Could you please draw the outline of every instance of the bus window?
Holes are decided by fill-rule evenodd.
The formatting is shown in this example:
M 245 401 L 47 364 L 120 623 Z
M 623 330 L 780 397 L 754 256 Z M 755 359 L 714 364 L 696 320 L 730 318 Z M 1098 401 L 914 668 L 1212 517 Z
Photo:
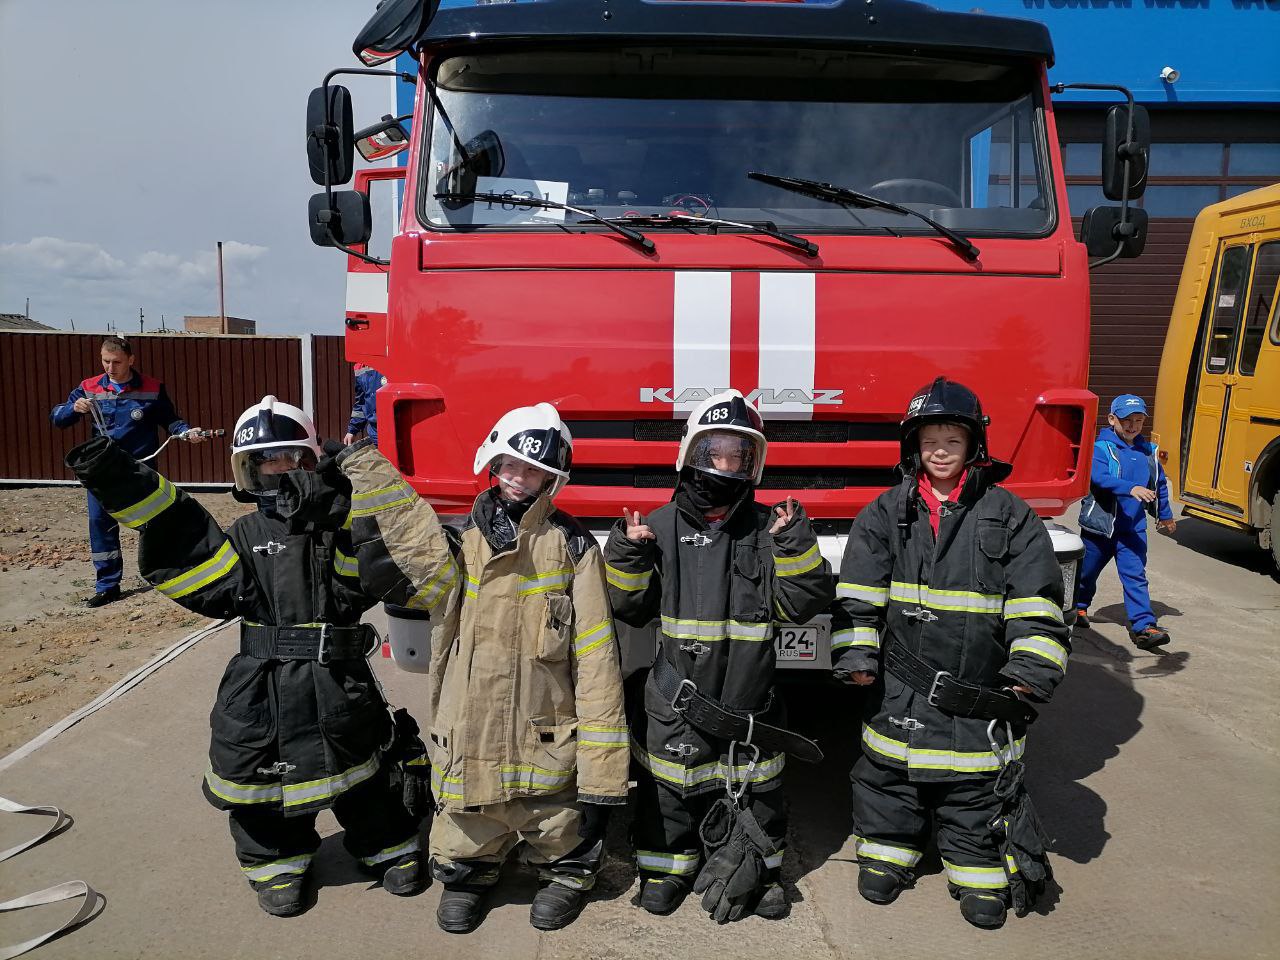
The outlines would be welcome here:
M 1258 354 L 1275 303 L 1277 283 L 1280 278 L 1280 241 L 1271 241 L 1259 247 L 1255 264 L 1252 291 L 1243 329 L 1239 368 L 1242 375 L 1253 376 Z
M 1236 343 L 1236 334 L 1248 272 L 1250 247 L 1236 246 L 1225 251 L 1222 261 L 1212 323 L 1206 355 L 1206 372 L 1213 374 L 1228 374 Z

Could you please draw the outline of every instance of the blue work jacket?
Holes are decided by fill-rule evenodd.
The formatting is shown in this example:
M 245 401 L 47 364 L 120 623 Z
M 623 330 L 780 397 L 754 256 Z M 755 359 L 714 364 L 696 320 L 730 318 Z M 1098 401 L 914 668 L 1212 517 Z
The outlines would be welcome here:
M 75 402 L 82 398 L 92 399 L 97 403 L 106 426 L 105 434 L 135 457 L 148 456 L 159 448 L 158 428 L 164 428 L 169 434 L 176 435 L 188 431 L 189 425 L 179 416 L 161 381 L 135 371 L 129 381 L 123 384 L 113 383 L 106 374 L 86 379 L 71 391 L 66 402 L 52 408 L 50 419 L 57 426 L 63 428 L 73 426 L 84 416 L 73 409 Z M 104 433 L 92 416 L 94 435 Z

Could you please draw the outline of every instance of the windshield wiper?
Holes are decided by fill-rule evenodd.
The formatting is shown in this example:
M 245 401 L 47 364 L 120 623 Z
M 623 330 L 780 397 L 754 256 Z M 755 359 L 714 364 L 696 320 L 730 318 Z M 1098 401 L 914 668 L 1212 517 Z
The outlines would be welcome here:
M 673 213 L 663 214 L 633 215 L 610 219 L 613 223 L 638 224 L 656 227 L 675 225 L 694 227 L 699 225 L 735 227 L 770 237 L 802 251 L 810 258 L 818 257 L 819 249 L 817 244 L 795 235 L 779 231 L 771 221 L 757 222 L 742 222 L 690 214 Z
M 601 217 L 592 211 L 551 200 L 485 192 L 472 193 L 434 193 L 435 199 L 468 202 L 478 201 L 508 205 L 537 207 L 543 209 L 554 209 L 572 212 L 582 217 L 585 221 L 599 223 L 641 248 L 646 253 L 653 253 L 656 248 L 654 242 L 638 231 Z
M 747 176 L 751 179 L 819 200 L 866 209 L 870 208 L 881 209 L 920 219 L 949 241 L 970 262 L 976 262 L 980 255 L 980 249 L 965 237 L 916 210 L 846 188 L 819 181 L 750 171 Z

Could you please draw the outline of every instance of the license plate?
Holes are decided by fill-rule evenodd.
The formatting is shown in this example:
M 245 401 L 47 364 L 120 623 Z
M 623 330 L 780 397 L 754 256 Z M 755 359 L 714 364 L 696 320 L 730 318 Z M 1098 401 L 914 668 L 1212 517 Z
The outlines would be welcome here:
M 798 625 L 794 626 L 789 625 L 778 628 L 775 637 L 776 658 L 780 661 L 813 661 L 817 659 L 820 631 L 817 626 Z

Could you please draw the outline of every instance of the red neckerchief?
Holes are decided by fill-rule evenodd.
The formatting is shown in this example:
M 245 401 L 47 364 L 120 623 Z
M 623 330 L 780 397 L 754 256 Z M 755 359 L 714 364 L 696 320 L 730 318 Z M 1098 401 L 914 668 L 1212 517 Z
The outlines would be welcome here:
M 940 522 L 940 506 L 942 501 L 934 490 L 930 479 L 926 471 L 922 469 L 918 476 L 918 490 L 929 512 L 930 524 L 936 539 L 939 532 Z M 944 498 L 946 502 L 956 502 L 964 486 L 968 472 L 967 468 L 962 473 L 954 489 Z

